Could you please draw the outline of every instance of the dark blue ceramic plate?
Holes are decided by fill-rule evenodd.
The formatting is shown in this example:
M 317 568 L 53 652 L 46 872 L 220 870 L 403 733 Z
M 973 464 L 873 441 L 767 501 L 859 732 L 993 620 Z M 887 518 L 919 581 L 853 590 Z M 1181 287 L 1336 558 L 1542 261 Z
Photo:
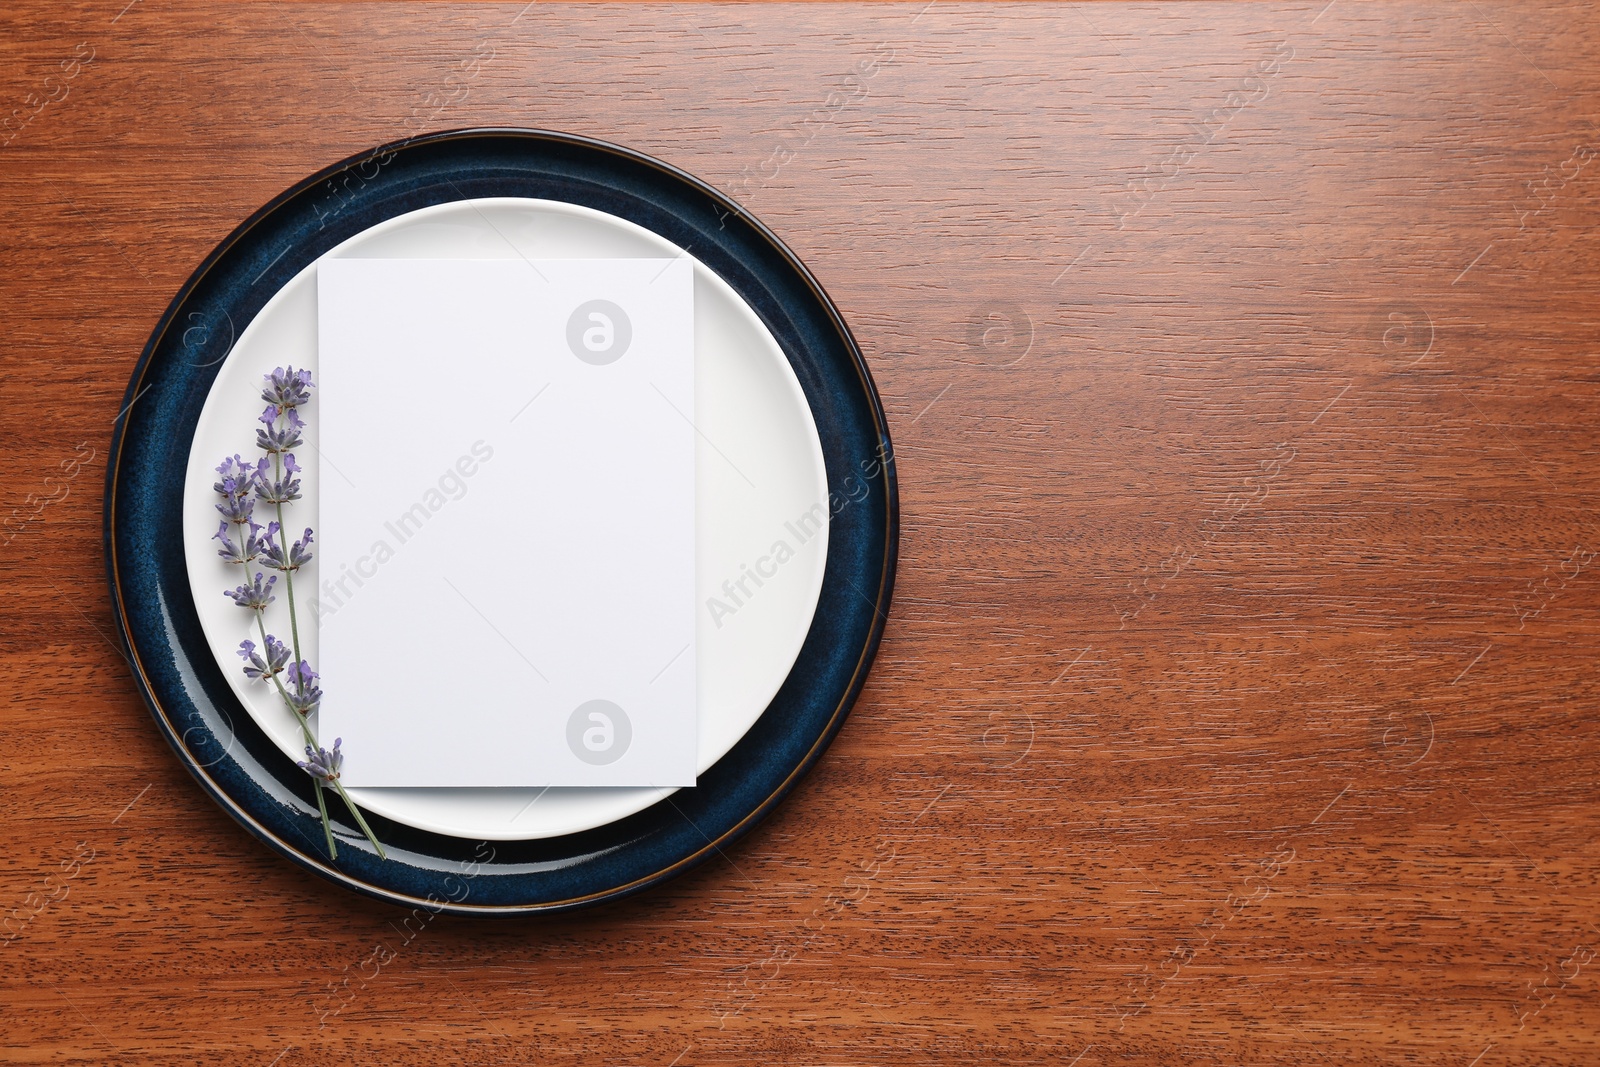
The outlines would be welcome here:
M 434 134 L 363 153 L 304 180 L 249 218 L 200 265 L 161 318 L 132 376 L 114 435 L 105 500 L 105 534 L 111 595 L 137 680 L 159 728 L 197 781 L 242 825 L 285 857 L 341 885 L 407 906 L 471 914 L 509 914 L 564 910 L 631 894 L 681 873 L 733 842 L 772 810 L 820 756 L 840 728 L 867 674 L 889 608 L 897 551 L 897 493 L 887 427 L 870 374 L 845 323 L 816 280 L 774 234 L 708 185 L 659 161 L 604 142 L 537 130 L 487 129 Z M 808 399 L 821 440 L 832 498 L 852 501 L 831 516 L 826 570 L 814 622 L 785 684 L 743 739 L 690 788 L 624 820 L 578 834 L 525 842 L 472 842 L 369 817 L 390 858 L 380 861 L 347 817 L 335 820 L 340 859 L 327 861 L 311 781 L 263 734 L 234 697 L 207 644 L 192 601 L 179 525 L 188 447 L 213 380 L 235 337 L 279 288 L 333 246 L 379 222 L 424 207 L 464 199 L 504 196 L 543 198 L 588 206 L 635 222 L 686 248 L 723 277 L 758 314 L 786 353 Z

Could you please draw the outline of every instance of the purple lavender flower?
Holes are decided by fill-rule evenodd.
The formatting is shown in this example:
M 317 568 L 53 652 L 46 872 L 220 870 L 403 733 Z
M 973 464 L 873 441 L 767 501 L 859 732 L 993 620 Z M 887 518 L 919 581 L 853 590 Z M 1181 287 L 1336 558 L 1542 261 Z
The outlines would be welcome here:
M 225 498 L 216 507 L 226 523 L 241 525 L 251 522 L 254 503 L 251 493 L 255 486 L 259 475 L 259 469 L 251 466 L 236 455 L 225 459 L 216 469 L 220 479 L 214 484 L 214 490 Z
M 249 640 L 242 640 L 238 654 L 247 661 L 243 672 L 252 680 L 273 677 L 283 670 L 291 655 L 291 650 L 274 636 L 269 634 L 265 638 L 265 658 L 257 652 L 254 642 Z
M 286 671 L 286 677 L 292 687 L 289 697 L 289 702 L 293 710 L 301 716 L 307 716 L 318 709 L 322 693 L 315 681 L 319 676 L 303 659 L 289 665 Z
M 230 523 L 240 525 L 251 522 L 253 515 L 254 497 L 235 497 L 230 495 L 224 498 L 223 502 L 216 505 L 216 510 L 222 515 L 225 525 Z
M 339 777 L 343 758 L 340 748 L 342 738 L 336 738 L 332 751 L 321 748 L 314 749 L 308 745 L 305 749 L 308 759 L 304 761 L 298 761 L 297 765 L 304 769 L 321 784 L 330 784 Z
M 266 565 L 279 571 L 296 571 L 310 563 L 310 550 L 308 546 L 312 540 L 309 525 L 306 529 L 306 535 L 286 548 L 282 546 L 288 543 L 288 537 L 283 537 L 282 542 L 270 541 L 270 536 L 278 532 L 271 529 L 278 523 L 268 523 L 269 539 L 266 549 L 262 549 L 262 557 L 266 557 Z
M 268 523 L 266 540 L 261 549 L 264 565 L 280 571 L 295 571 L 311 561 L 312 555 L 308 547 L 314 538 L 311 528 L 306 528 L 303 537 L 295 542 L 285 551 L 282 540 L 278 538 L 279 524 L 275 522 Z
M 226 520 L 219 523 L 219 531 L 212 537 L 223 544 L 218 553 L 226 562 L 236 564 L 250 563 L 268 547 L 261 537 L 262 527 L 252 522 L 249 523 L 249 532 L 246 536 L 243 549 L 229 530 L 230 523 Z
M 291 409 L 308 403 L 313 385 L 311 371 L 302 369 L 297 371 L 291 366 L 278 368 L 264 377 L 265 384 L 261 395 L 263 400 L 281 410 Z
M 263 425 L 257 429 L 257 446 L 267 453 L 282 453 L 303 443 L 302 431 L 305 425 L 294 408 L 288 408 L 281 414 L 276 407 L 268 406 L 258 419 Z M 283 416 L 283 425 L 279 425 L 279 414 Z
M 301 538 L 296 540 L 290 548 L 289 561 L 291 568 L 296 569 L 310 562 L 312 554 L 308 546 L 313 542 L 313 530 L 307 526 Z
M 216 469 L 220 480 L 213 486 L 217 493 L 228 496 L 240 496 L 249 492 L 251 483 L 257 470 L 245 461 L 237 454 L 231 457 L 226 457 Z
M 266 503 L 277 504 L 285 503 L 300 499 L 301 480 L 295 476 L 302 471 L 298 464 L 293 464 L 293 454 L 286 455 L 285 471 L 279 476 L 266 476 L 258 480 L 256 490 L 259 499 Z
M 225 591 L 225 595 L 231 597 L 237 605 L 257 611 L 263 611 L 276 597 L 270 592 L 277 579 L 276 575 L 269 577 L 257 571 L 252 582 L 242 585 L 230 591 Z

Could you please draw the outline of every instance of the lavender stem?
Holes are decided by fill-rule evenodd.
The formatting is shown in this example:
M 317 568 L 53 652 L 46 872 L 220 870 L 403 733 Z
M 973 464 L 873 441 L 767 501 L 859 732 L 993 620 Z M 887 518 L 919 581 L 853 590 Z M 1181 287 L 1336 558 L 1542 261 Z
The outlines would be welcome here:
M 323 795 L 321 783 L 314 783 L 314 789 L 325 832 L 326 838 L 330 853 L 330 860 L 337 860 L 337 851 L 335 841 L 331 829 L 331 823 Z
M 303 658 L 301 654 L 293 588 L 293 571 L 285 568 L 286 593 L 289 606 L 292 639 L 295 659 L 300 662 Z M 289 544 L 285 527 L 281 501 L 275 501 L 275 507 L 278 524 L 278 535 L 286 562 L 289 558 Z M 273 452 L 274 477 L 281 481 L 281 453 Z
M 386 853 L 373 832 L 367 824 L 355 802 L 350 798 L 339 780 L 335 777 L 331 782 L 353 815 L 365 835 L 373 845 L 381 859 L 387 859 Z
M 310 730 L 306 718 L 297 712 L 276 671 L 269 674 L 286 707 L 301 727 L 303 736 L 309 746 L 316 747 L 316 739 Z M 314 789 L 330 855 L 330 861 L 337 860 L 337 850 L 331 827 L 331 822 L 322 793 L 321 783 L 314 783 Z M 255 613 L 263 647 L 267 646 L 267 634 L 265 630 L 263 613 L 259 611 Z M 241 556 L 247 556 L 247 545 L 241 528 Z M 291 621 L 293 621 L 293 609 L 291 603 Z M 295 654 L 298 660 L 298 647 Z M 361 821 L 358 813 L 357 820 Z M 364 820 L 362 825 L 365 830 Z

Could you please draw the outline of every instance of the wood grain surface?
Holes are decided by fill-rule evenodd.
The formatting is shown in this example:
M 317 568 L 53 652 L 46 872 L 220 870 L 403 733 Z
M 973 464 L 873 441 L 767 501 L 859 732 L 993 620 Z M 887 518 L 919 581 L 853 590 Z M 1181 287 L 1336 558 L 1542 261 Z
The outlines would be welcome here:
M 1376 1064 L 1600 1063 L 1600 679 L 1600 305 L 1600 19 L 1586 6 L 1443 4 L 648 6 L 27 2 L 0 11 L 0 451 L 0 665 L 6 684 L 0 723 L 0 1058 L 9 1062 L 195 1064 Z M 536 125 L 611 139 L 665 159 L 732 193 L 794 248 L 838 301 L 868 356 L 893 424 L 904 516 L 897 598 L 871 681 L 825 761 L 767 823 L 723 856 L 642 898 L 551 921 L 425 923 L 307 876 L 258 845 L 203 795 L 157 735 L 113 639 L 99 529 L 106 448 L 131 369 L 160 312 L 204 255 L 255 208 L 318 167 L 406 133 L 484 124 Z

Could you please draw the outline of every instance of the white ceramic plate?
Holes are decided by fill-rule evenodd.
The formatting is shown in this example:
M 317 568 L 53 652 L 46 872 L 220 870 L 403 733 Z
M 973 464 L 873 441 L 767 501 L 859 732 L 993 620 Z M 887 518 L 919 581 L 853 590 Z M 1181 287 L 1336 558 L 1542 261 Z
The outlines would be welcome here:
M 799 384 L 779 345 L 747 304 L 717 275 L 691 256 L 695 271 L 696 459 L 698 766 L 702 773 L 730 749 L 759 717 L 787 676 L 811 625 L 826 559 L 827 526 L 802 545 L 787 530 L 820 503 L 826 515 L 828 492 L 818 432 Z M 316 263 L 311 264 L 280 290 L 239 336 L 210 390 L 190 451 L 183 507 L 187 567 L 200 620 L 216 659 L 248 713 L 287 755 L 304 758 L 299 728 L 271 690 L 243 676 L 239 641 L 255 637 L 248 614 L 222 595 L 240 576 L 216 556 L 215 467 L 224 455 L 256 456 L 254 429 L 262 375 L 281 364 L 317 370 Z M 548 200 L 492 198 L 437 205 L 394 218 L 367 230 L 326 253 L 341 258 L 584 258 L 688 256 L 681 248 L 638 225 L 593 209 Z M 350 791 L 361 807 L 414 827 L 470 839 L 503 840 L 551 837 L 604 825 L 643 809 L 674 790 L 644 788 L 370 788 Z M 723 583 L 736 580 L 782 538 L 797 554 L 729 614 L 708 608 L 711 597 L 731 605 Z M 317 525 L 316 463 L 305 463 L 304 499 L 289 506 L 289 528 Z M 306 658 L 317 664 L 317 625 L 302 608 L 301 637 Z M 287 606 L 282 595 L 268 612 L 268 629 L 287 630 Z M 307 411 L 306 454 L 317 455 L 316 398 Z M 319 584 L 315 561 L 297 575 L 297 587 Z

